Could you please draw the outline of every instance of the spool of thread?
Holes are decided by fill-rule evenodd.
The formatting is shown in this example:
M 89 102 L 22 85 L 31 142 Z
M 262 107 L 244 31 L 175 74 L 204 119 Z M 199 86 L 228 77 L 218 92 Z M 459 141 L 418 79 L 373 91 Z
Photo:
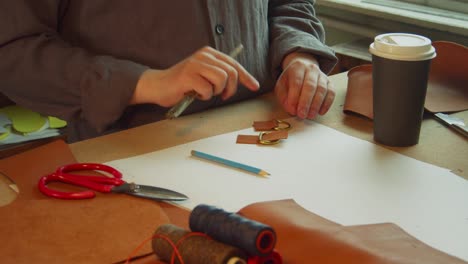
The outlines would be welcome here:
M 162 260 L 168 263 L 181 263 L 174 253 L 175 249 L 174 246 L 175 245 L 182 258 L 184 264 L 246 264 L 247 257 L 243 251 L 233 246 L 224 244 L 205 235 L 201 234 L 197 235 L 187 230 L 171 224 L 166 224 L 161 226 L 155 231 L 155 235 L 152 241 L 152 247 L 155 254 Z M 168 239 L 173 242 L 172 246 L 166 239 Z
M 244 217 L 235 213 L 227 212 L 219 208 L 209 205 L 201 204 L 194 208 L 190 214 L 189 223 L 190 229 L 195 232 L 200 232 L 204 233 L 218 241 L 237 247 L 243 250 L 250 256 L 268 256 L 274 249 L 276 242 L 276 234 L 273 228 L 264 224 Z

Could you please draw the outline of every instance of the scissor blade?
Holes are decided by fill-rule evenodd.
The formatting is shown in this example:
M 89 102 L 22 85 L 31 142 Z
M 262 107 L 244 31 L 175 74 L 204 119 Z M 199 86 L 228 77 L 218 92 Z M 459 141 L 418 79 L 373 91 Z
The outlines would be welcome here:
M 12 190 L 16 192 L 18 194 L 19 194 L 19 190 L 17 185 L 16 184 L 10 177 L 5 174 L 1 172 L 0 173 L 0 178 L 4 177 L 3 178 L 7 181 L 8 181 L 8 187 Z
M 121 185 L 112 188 L 112 192 L 119 193 L 124 193 L 144 198 L 155 200 L 178 201 L 189 199 L 186 195 L 170 190 L 162 188 L 152 186 L 133 184 L 135 183 L 125 183 Z
M 436 117 L 450 125 L 454 125 L 465 126 L 464 121 L 460 118 L 441 113 L 436 113 L 435 115 Z

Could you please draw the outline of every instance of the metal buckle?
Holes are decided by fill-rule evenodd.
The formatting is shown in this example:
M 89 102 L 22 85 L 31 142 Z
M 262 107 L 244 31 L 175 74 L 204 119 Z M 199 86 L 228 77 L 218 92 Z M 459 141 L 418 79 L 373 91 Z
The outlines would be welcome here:
M 273 140 L 269 140 L 263 139 L 263 136 L 270 133 L 265 132 L 261 132 L 259 135 L 259 143 L 263 145 L 273 145 L 279 143 L 280 139 Z
M 277 122 L 277 126 L 272 129 L 277 131 L 281 130 L 289 130 L 291 128 L 291 124 L 285 121 L 283 121 L 278 119 L 274 120 Z

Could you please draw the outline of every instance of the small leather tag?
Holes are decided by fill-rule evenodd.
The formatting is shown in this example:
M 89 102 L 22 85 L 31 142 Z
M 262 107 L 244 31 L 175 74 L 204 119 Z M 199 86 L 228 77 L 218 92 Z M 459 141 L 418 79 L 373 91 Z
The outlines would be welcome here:
M 274 120 L 264 121 L 254 121 L 253 126 L 253 127 L 255 130 L 256 131 L 266 131 L 273 130 L 276 126 L 277 128 L 278 123 L 277 121 L 273 119 Z
M 258 135 L 238 135 L 237 138 L 236 143 L 239 144 L 257 144 L 259 143 L 259 139 Z
M 283 139 L 286 139 L 288 136 L 288 131 L 284 130 L 279 130 L 281 131 L 276 131 L 265 133 L 263 134 L 262 138 L 263 140 L 272 141 Z M 237 138 L 236 143 L 241 144 L 261 144 L 259 135 L 238 135 Z
M 280 131 L 276 131 L 265 133 L 262 138 L 265 140 L 272 140 L 287 139 L 288 137 L 288 131 L 284 130 L 278 130 Z

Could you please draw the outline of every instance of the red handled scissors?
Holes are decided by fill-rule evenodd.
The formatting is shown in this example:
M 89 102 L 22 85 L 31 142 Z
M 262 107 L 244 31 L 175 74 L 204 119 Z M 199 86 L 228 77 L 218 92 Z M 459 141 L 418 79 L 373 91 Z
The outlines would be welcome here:
M 51 197 L 62 199 L 85 199 L 95 197 L 95 192 L 91 190 L 107 193 L 123 193 L 153 200 L 180 201 L 188 199 L 186 195 L 170 190 L 162 188 L 125 182 L 122 178 L 122 173 L 114 168 L 107 165 L 96 163 L 76 163 L 60 167 L 54 172 L 40 178 L 38 185 L 39 190 L 44 194 Z M 46 185 L 50 182 L 61 182 L 84 187 L 91 189 L 79 192 L 65 192 L 52 189 Z M 83 171 L 85 170 L 89 171 L 92 170 L 108 174 L 112 177 L 104 176 L 84 175 L 71 173 L 74 171 Z

